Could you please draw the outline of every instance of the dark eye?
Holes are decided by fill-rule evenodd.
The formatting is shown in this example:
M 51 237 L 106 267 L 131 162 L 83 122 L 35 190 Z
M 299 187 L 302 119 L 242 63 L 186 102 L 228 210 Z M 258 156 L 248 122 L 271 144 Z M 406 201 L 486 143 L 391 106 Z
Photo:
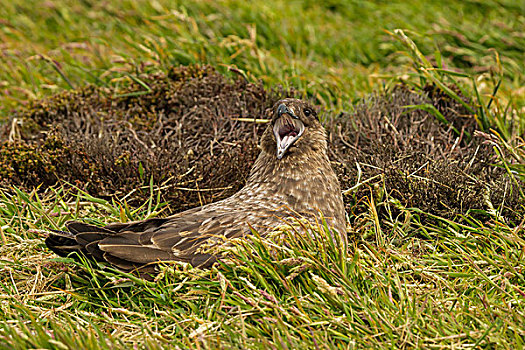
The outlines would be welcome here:
M 312 110 L 308 108 L 305 108 L 303 112 L 306 117 L 308 117 L 312 114 Z

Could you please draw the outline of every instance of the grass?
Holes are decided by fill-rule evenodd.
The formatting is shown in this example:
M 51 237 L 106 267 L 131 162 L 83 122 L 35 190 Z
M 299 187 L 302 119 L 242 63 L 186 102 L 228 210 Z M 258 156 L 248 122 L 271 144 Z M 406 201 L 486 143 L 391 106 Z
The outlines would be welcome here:
M 407 28 L 426 54 L 440 51 L 444 67 L 466 68 L 471 72 L 482 73 L 486 85 L 499 76 L 506 78 L 500 89 L 523 103 L 524 66 L 522 54 L 525 41 L 522 31 L 524 24 L 523 8 L 516 1 L 417 1 L 407 5 L 404 1 L 374 2 L 331 1 L 327 2 L 273 0 L 254 5 L 238 0 L 210 1 L 121 1 L 118 5 L 88 1 L 49 1 L 40 6 L 18 0 L 7 3 L 0 10 L 0 39 L 2 43 L 0 59 L 0 86 L 5 92 L 0 98 L 1 112 L 5 113 L 32 98 L 90 83 L 101 85 L 123 84 L 143 66 L 151 70 L 164 70 L 173 65 L 196 63 L 211 63 L 226 73 L 231 66 L 251 80 L 261 79 L 268 85 L 280 84 L 306 91 L 324 105 L 339 108 L 348 107 L 351 102 L 381 88 L 386 82 L 384 76 L 398 77 L 406 73 L 406 59 L 397 53 L 400 48 L 384 30 Z
M 359 347 L 440 347 L 446 344 L 469 347 L 475 344 L 508 348 L 523 346 L 525 281 L 521 272 L 524 268 L 522 228 L 511 228 L 500 222 L 485 224 L 473 221 L 468 225 L 438 219 L 434 225 L 421 225 L 418 210 L 406 210 L 404 222 L 385 220 L 382 224 L 390 229 L 388 235 L 377 226 L 373 204 L 354 229 L 364 236 L 370 233 L 374 239 L 352 241 L 347 249 L 341 249 L 341 242 L 335 242 L 322 226 L 313 228 L 320 234 L 312 236 L 286 230 L 270 240 L 257 237 L 235 243 L 230 261 L 210 271 L 202 271 L 178 265 L 167 268 L 155 284 L 113 271 L 97 269 L 92 263 L 54 257 L 45 249 L 39 236 L 38 227 L 62 226 L 64 220 L 81 216 L 104 217 L 109 221 L 122 219 L 114 207 L 61 188 L 48 191 L 46 197 L 18 192 L 12 196 L 4 194 L 1 201 L 3 216 L 15 218 L 3 232 L 10 242 L 2 250 L 2 316 L 6 321 L 1 332 L 5 346 L 22 349 L 30 347 L 71 348 L 129 347 L 133 343 L 154 348 L 169 346 L 214 348 L 218 346 L 235 347 L 346 347 L 352 344 Z M 150 201 L 131 218 L 141 219 L 151 215 Z
M 57 187 L 26 192 L 13 187 L 0 190 L 0 347 L 5 349 L 52 348 L 233 348 L 523 348 L 525 340 L 524 220 L 510 225 L 495 207 L 485 214 L 491 219 L 481 222 L 467 215 L 456 221 L 434 216 L 415 208 L 404 208 L 379 188 L 373 188 L 364 212 L 353 219 L 349 247 L 341 247 L 323 225 L 276 232 L 273 237 L 251 237 L 230 247 L 230 260 L 206 272 L 177 264 L 167 266 L 154 284 L 89 262 L 56 257 L 43 246 L 44 230 L 62 228 L 67 220 L 88 217 L 95 223 L 144 219 L 170 210 L 170 204 L 159 202 L 159 188 L 151 183 L 149 199 L 135 208 L 128 208 L 125 197 L 108 200 L 95 198 L 65 183 Z M 294 86 L 330 109 L 348 109 L 353 101 L 402 80 L 418 89 L 430 81 L 454 99 L 462 100 L 449 84 L 458 85 L 473 102 L 468 105 L 478 122 L 479 132 L 489 142 L 525 200 L 519 181 L 525 180 L 523 61 L 523 7 L 512 1 L 406 2 L 284 2 L 273 0 L 251 6 L 239 1 L 172 3 L 161 1 L 125 1 L 115 4 L 92 2 L 47 2 L 41 7 L 17 0 L 0 7 L 2 50 L 0 62 L 1 113 L 7 118 L 11 109 L 24 107 L 28 100 L 90 83 L 104 86 L 126 84 L 140 70 L 165 70 L 172 65 L 206 62 L 229 74 L 242 74 L 250 80 L 262 79 L 265 84 Z M 439 122 L 447 123 L 429 106 L 411 106 L 432 112 Z M 300 234 L 302 230 L 315 230 L 315 235 Z

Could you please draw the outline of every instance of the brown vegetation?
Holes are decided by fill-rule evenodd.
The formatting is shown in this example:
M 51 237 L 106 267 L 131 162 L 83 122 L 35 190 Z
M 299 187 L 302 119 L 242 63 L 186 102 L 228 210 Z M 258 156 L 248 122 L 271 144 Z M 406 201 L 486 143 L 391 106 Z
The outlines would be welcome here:
M 44 187 L 67 181 L 97 196 L 120 196 L 148 184 L 151 178 L 157 184 L 162 184 L 164 199 L 169 201 L 171 209 L 177 211 L 227 197 L 242 187 L 258 152 L 256 145 L 265 124 L 234 120 L 239 117 L 260 119 L 265 117 L 265 110 L 282 97 L 296 95 L 293 91 L 267 90 L 260 84 L 226 78 L 209 67 L 182 67 L 173 69 L 167 74 L 145 75 L 119 91 L 90 86 L 74 91 L 64 92 L 46 100 L 35 102 L 28 108 L 15 113 L 9 122 L 0 128 L 0 184 L 32 188 L 40 185 Z M 359 212 L 362 201 L 373 193 L 376 197 L 385 195 L 385 191 L 405 207 L 415 207 L 434 214 L 449 217 L 475 210 L 485 210 L 502 205 L 506 208 L 517 207 L 518 197 L 503 169 L 495 166 L 494 150 L 474 135 L 477 123 L 463 106 L 429 85 L 424 92 L 411 91 L 407 86 L 398 86 L 387 94 L 372 96 L 351 111 L 336 115 L 326 111 L 323 115 L 330 139 L 330 156 L 338 172 L 343 190 L 356 188 L 345 195 L 348 212 Z M 420 109 L 408 109 L 403 106 L 431 104 L 447 119 L 448 125 L 428 112 Z M 135 191 L 133 199 L 142 199 L 150 194 L 147 189 Z M 373 177 L 366 185 L 355 185 Z

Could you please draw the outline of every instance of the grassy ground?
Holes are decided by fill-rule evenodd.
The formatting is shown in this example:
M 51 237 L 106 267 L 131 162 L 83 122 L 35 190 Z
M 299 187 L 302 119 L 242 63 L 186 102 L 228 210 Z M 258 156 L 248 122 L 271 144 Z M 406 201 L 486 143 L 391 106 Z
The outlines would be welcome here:
M 56 258 L 44 247 L 42 230 L 63 227 L 64 221 L 88 216 L 98 223 L 146 218 L 170 211 L 169 205 L 158 200 L 158 188 L 152 185 L 150 199 L 136 208 L 127 208 L 124 196 L 110 201 L 92 197 L 67 184 L 40 191 L 21 191 L 15 188 L 0 190 L 0 320 L 0 348 L 52 348 L 190 348 L 522 348 L 525 342 L 524 220 L 506 221 L 497 207 L 484 213 L 489 220 L 480 221 L 469 215 L 453 219 L 428 216 L 418 208 L 404 208 L 387 194 L 369 197 L 365 211 L 352 221 L 354 237 L 346 250 L 328 238 L 322 226 L 315 237 L 286 232 L 269 239 L 253 238 L 233 246 L 231 261 L 208 272 L 177 265 L 167 269 L 154 284 L 118 272 L 99 269 L 91 263 Z M 267 87 L 278 83 L 301 90 L 331 110 L 351 109 L 351 104 L 373 91 L 382 91 L 402 79 L 415 87 L 433 82 L 453 97 L 447 86 L 455 81 L 474 102 L 468 106 L 512 181 L 525 180 L 524 124 L 524 6 L 514 1 L 355 2 L 267 1 L 252 6 L 242 1 L 207 2 L 123 1 L 116 3 L 89 1 L 46 1 L 40 5 L 14 0 L 0 7 L 0 119 L 8 119 L 13 108 L 23 108 L 29 100 L 91 83 L 115 88 L 136 79 L 137 72 L 166 70 L 174 64 L 209 63 L 228 75 L 243 75 L 252 82 L 261 79 Z M 524 189 L 517 188 L 525 204 Z M 418 51 L 405 33 L 418 44 Z M 404 34 L 393 29 L 406 28 Z M 284 238 L 288 245 L 277 244 Z
M 410 30 L 423 51 L 430 55 L 439 49 L 447 66 L 466 68 L 471 72 L 498 76 L 503 74 L 506 78 L 502 89 L 511 94 L 523 85 L 524 10 L 519 1 L 415 1 L 408 6 L 404 1 L 375 2 L 331 1 L 319 3 L 315 1 L 268 1 L 255 5 L 242 1 L 230 0 L 214 2 L 204 1 L 122 1 L 117 4 L 89 0 L 79 1 L 45 1 L 41 6 L 22 1 L 9 1 L 0 8 L 0 88 L 6 92 L 0 96 L 1 112 L 22 104 L 29 99 L 93 82 L 101 85 L 118 84 L 137 71 L 138 67 L 145 66 L 152 70 L 165 69 L 172 65 L 195 63 L 210 63 L 225 71 L 231 66 L 239 68 L 251 79 L 261 79 L 268 84 L 278 83 L 307 91 L 325 104 L 341 106 L 382 87 L 385 82 L 380 76 L 405 74 L 407 60 L 397 53 L 400 47 L 383 31 L 402 27 Z M 502 65 L 498 67 L 497 52 Z

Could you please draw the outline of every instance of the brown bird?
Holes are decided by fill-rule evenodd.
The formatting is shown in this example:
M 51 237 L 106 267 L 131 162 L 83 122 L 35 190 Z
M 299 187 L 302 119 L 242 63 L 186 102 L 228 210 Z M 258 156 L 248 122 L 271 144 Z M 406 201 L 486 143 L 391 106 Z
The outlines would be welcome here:
M 314 109 L 304 101 L 293 99 L 285 99 L 276 103 L 271 112 L 271 120 L 262 137 L 260 153 L 252 169 L 245 187 L 229 198 L 163 218 L 156 218 L 128 223 L 114 223 L 101 227 L 78 222 L 66 223 L 69 232 L 55 231 L 45 241 L 46 245 L 58 255 L 65 256 L 75 251 L 99 261 L 104 261 L 124 271 L 138 270 L 142 273 L 154 273 L 156 263 L 163 261 L 183 261 L 199 267 L 210 267 L 218 257 L 203 251 L 203 247 L 211 246 L 251 233 L 251 229 L 255 229 L 262 235 L 283 224 L 287 218 L 300 216 L 313 223 L 322 221 L 321 214 L 330 226 L 345 238 L 345 214 L 340 186 L 328 159 L 326 135 Z

